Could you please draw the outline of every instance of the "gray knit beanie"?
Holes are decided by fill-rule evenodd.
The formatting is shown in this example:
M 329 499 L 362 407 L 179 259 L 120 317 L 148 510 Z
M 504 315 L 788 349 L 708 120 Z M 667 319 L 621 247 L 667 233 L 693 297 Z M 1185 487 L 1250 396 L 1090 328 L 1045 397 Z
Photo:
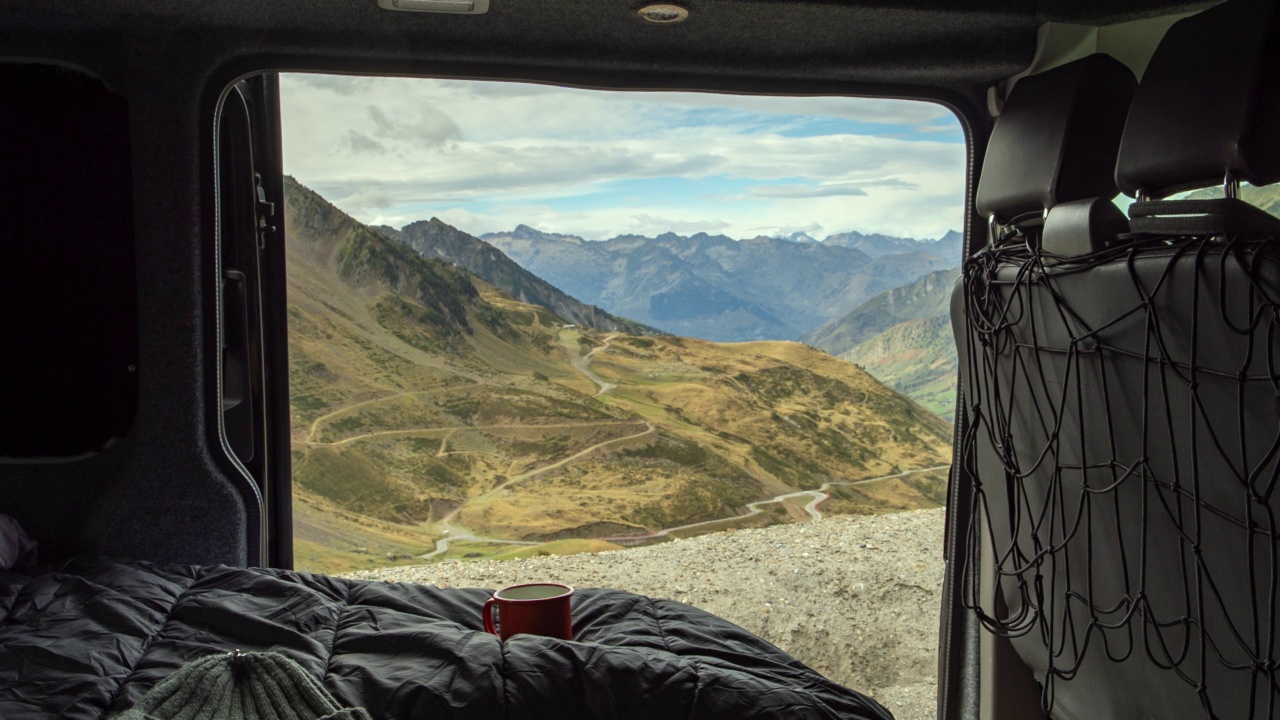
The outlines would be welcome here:
M 117 716 L 114 720 L 370 720 L 368 713 L 361 708 L 343 709 L 314 677 L 289 658 L 274 652 L 234 652 L 201 658 L 186 665 L 158 684 L 131 709 Z

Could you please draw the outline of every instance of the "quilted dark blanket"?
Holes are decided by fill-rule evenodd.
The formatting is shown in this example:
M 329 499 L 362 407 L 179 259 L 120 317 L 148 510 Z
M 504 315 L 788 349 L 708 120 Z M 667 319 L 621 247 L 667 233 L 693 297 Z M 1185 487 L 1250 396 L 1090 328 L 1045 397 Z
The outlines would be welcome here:
M 575 642 L 519 635 L 505 643 L 481 630 L 480 608 L 489 591 L 357 581 L 276 570 L 151 565 L 92 559 L 27 573 L 0 572 L 0 718 L 100 719 L 127 709 L 159 681 L 193 659 L 234 649 L 280 651 L 314 674 L 341 704 L 366 708 L 374 718 L 522 720 L 607 718 L 613 720 L 890 718 L 890 714 L 872 700 L 830 682 L 775 647 L 728 622 L 681 603 L 610 590 L 578 590 L 573 599 Z

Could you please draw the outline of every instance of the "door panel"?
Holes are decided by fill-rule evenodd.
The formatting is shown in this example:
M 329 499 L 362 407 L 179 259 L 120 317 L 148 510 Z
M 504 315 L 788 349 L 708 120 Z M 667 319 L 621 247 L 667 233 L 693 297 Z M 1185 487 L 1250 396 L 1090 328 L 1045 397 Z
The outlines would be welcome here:
M 254 480 L 262 510 L 255 546 L 258 562 L 285 568 L 292 565 L 289 483 L 286 311 L 283 267 L 282 186 L 277 79 L 273 74 L 244 79 L 229 89 L 220 109 L 217 133 L 219 240 L 219 397 L 221 437 L 237 466 Z

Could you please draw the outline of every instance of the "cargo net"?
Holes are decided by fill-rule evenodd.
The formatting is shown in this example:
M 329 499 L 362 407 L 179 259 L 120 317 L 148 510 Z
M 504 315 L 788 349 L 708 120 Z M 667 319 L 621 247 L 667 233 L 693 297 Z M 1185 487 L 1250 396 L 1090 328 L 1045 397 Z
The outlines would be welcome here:
M 1279 718 L 1277 583 L 1280 578 L 1276 488 L 1280 470 L 1280 274 L 1265 237 L 1149 240 L 1120 249 L 1072 259 L 1045 257 L 1014 237 L 965 261 L 963 297 L 967 330 L 959 335 L 967 423 L 958 458 L 971 483 L 973 515 L 962 599 L 989 631 L 1007 637 L 1043 683 L 1042 705 L 1049 713 L 1065 692 L 1161 694 L 1171 715 L 1234 718 Z

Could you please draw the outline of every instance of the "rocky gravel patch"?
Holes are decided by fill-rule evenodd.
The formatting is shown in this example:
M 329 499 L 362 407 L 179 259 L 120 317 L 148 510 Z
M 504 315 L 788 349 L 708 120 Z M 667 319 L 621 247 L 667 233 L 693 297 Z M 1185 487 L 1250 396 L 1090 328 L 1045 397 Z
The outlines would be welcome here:
M 577 587 L 614 588 L 688 603 L 730 620 L 785 650 L 830 679 L 878 698 L 900 720 L 932 720 L 935 716 L 937 634 L 941 591 L 944 512 L 940 509 L 861 517 L 831 517 L 812 522 L 716 533 L 630 550 L 506 561 L 453 562 L 401 567 L 354 574 L 358 578 L 448 586 L 496 588 L 521 582 L 554 581 Z

